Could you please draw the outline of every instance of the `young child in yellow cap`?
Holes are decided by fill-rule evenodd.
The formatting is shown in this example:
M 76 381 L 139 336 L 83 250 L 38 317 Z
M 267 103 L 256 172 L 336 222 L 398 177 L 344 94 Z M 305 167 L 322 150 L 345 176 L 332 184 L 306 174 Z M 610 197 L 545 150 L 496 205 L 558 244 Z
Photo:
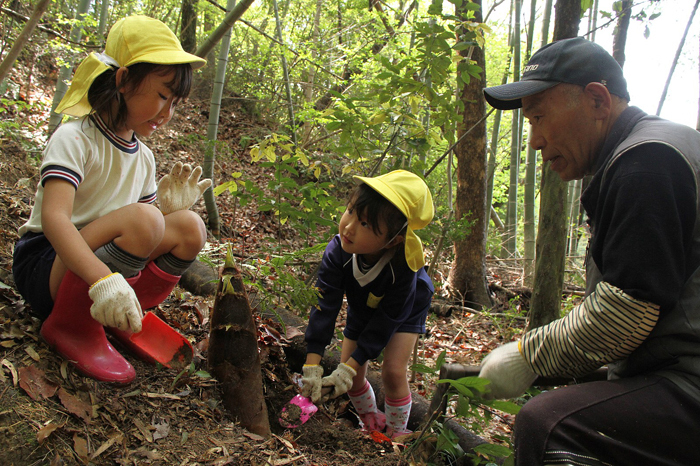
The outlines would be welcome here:
M 326 247 L 318 275 L 317 285 L 321 294 L 317 307 L 312 308 L 306 333 L 307 357 L 303 369 L 302 394 L 316 402 L 347 393 L 366 430 L 385 431 L 392 438 L 408 433 L 407 427 L 412 401 L 407 376 L 408 363 L 419 334 L 425 333 L 425 323 L 434 290 L 433 285 L 425 270 L 422 244 L 413 231 L 429 225 L 434 213 L 431 194 L 425 182 L 418 176 L 405 170 L 397 170 L 374 178 L 355 177 L 360 183 L 351 195 L 339 224 L 339 232 Z M 347 300 L 347 318 L 342 345 L 341 362 L 331 374 L 325 377 L 320 362 L 325 349 L 334 335 L 335 322 L 343 301 L 343 295 Z M 385 414 L 378 410 L 373 390 L 366 378 L 368 361 L 377 358 L 383 350 L 382 377 L 385 394 Z M 330 392 L 324 395 L 323 387 L 330 387 Z
M 189 210 L 212 180 L 200 180 L 201 169 L 178 163 L 156 186 L 156 167 L 153 153 L 136 136 L 147 137 L 170 120 L 177 104 L 189 95 L 194 69 L 204 66 L 206 61 L 183 50 L 176 36 L 160 21 L 144 16 L 130 16 L 117 22 L 110 30 L 104 52 L 88 56 L 77 68 L 70 87 L 55 111 L 79 117 L 60 126 L 51 137 L 44 152 L 36 198 L 30 218 L 19 230 L 20 238 L 14 250 L 13 274 L 19 291 L 30 304 L 33 312 L 44 320 L 41 330 L 43 338 L 82 373 L 101 381 L 125 384 L 135 379 L 135 370 L 107 340 L 104 327 L 114 328 L 121 339 L 141 330 L 142 311 L 163 301 L 206 243 L 206 229 L 201 217 Z

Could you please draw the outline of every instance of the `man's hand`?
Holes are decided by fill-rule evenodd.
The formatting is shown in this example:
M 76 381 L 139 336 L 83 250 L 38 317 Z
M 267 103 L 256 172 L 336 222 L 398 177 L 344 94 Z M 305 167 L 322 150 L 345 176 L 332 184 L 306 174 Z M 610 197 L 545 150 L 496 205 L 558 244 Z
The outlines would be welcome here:
M 321 398 L 321 393 L 323 369 L 320 365 L 315 364 L 313 365 L 304 365 L 302 370 L 303 374 L 302 381 L 302 388 L 301 392 L 304 397 L 310 398 L 313 403 L 317 403 Z
M 105 326 L 118 328 L 119 330 L 137 333 L 141 331 L 143 314 L 138 300 L 134 291 L 121 274 L 113 273 L 99 280 L 89 288 L 89 297 L 94 301 L 90 311 L 93 318 Z
M 193 170 L 189 164 L 184 164 L 177 162 L 172 168 L 170 173 L 162 177 L 158 184 L 157 194 L 161 212 L 166 215 L 181 210 L 186 210 L 191 208 L 204 191 L 212 185 L 212 179 L 206 179 L 199 181 L 203 170 L 198 166 Z
M 491 390 L 485 394 L 484 398 L 491 399 L 505 399 L 514 398 L 524 394 L 537 377 L 519 351 L 518 342 L 511 342 L 497 348 L 487 355 L 482 362 L 479 377 L 491 380 L 488 386 Z
M 324 397 L 324 401 L 329 398 L 331 399 L 336 398 L 344 394 L 352 387 L 353 379 L 357 373 L 352 367 L 344 363 L 340 363 L 336 369 L 329 376 L 322 378 L 322 387 L 332 387 L 332 391 Z

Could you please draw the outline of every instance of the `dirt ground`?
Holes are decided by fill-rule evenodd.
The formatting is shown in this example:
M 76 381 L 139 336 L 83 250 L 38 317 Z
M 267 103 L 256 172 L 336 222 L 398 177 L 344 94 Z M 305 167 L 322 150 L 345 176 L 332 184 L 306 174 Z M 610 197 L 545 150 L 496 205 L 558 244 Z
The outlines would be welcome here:
M 406 444 L 377 440 L 353 427 L 357 420 L 343 399 L 325 404 L 311 420 L 297 429 L 283 429 L 277 419 L 283 405 L 297 392 L 284 356 L 283 342 L 269 336 L 283 331 L 278 322 L 258 319 L 264 388 L 272 432 L 268 439 L 248 432 L 233 421 L 222 405 L 219 383 L 206 374 L 209 321 L 213 300 L 178 288 L 155 312 L 189 339 L 195 349 L 193 366 L 180 372 L 143 363 L 125 352 L 127 358 L 137 370 L 137 380 L 125 387 L 99 383 L 78 374 L 62 358 L 51 351 L 38 333 L 40 326 L 14 288 L 11 274 L 12 250 L 19 226 L 28 218 L 38 177 L 38 153 L 27 150 L 22 138 L 0 135 L 2 154 L 0 158 L 0 364 L 0 465 L 116 464 L 121 465 L 375 465 L 442 464 L 440 459 L 430 458 L 430 441 L 412 457 L 405 455 Z M 503 334 L 487 315 L 454 312 L 448 317 L 429 316 L 429 334 L 422 340 L 418 353 L 419 362 L 430 366 L 444 349 L 448 362 L 477 363 L 482 355 L 522 328 L 523 320 L 510 321 L 513 329 Z M 161 174 L 165 173 L 176 159 L 196 163 L 201 160 L 201 144 L 188 140 L 188 135 L 200 133 L 207 123 L 207 104 L 193 99 L 181 106 L 166 130 L 145 141 L 155 152 Z M 260 176 L 239 143 L 247 135 L 265 131 L 238 107 L 224 108 L 219 136 L 233 156 L 217 164 L 216 171 L 222 181 L 233 171 L 241 171 L 250 177 Z M 237 218 L 258 219 L 249 230 L 261 237 L 276 227 L 254 211 L 254 207 L 232 209 L 225 195 L 217 199 L 222 215 L 222 242 L 211 240 L 210 251 L 221 251 L 223 243 L 230 242 L 241 252 L 243 239 L 235 234 Z M 10 111 L 0 115 L 0 121 L 19 120 L 30 121 L 36 132 L 25 137 L 45 140 L 46 111 Z M 508 416 L 495 419 L 480 435 L 490 438 L 510 435 Z M 435 388 L 434 376 L 417 375 L 412 389 L 429 399 Z M 505 268 L 491 281 L 505 287 L 515 282 L 520 271 Z M 22 97 L 46 108 L 49 97 L 36 91 Z M 257 242 L 247 239 L 245 247 L 248 254 Z M 202 201 L 195 208 L 206 219 Z M 508 307 L 511 296 L 502 297 Z

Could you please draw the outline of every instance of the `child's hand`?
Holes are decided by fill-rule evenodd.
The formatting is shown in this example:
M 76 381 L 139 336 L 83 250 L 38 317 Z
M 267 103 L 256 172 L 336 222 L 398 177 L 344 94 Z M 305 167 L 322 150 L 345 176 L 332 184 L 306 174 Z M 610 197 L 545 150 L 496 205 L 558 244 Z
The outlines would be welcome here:
M 321 397 L 321 390 L 323 369 L 320 365 L 317 364 L 313 365 L 303 365 L 302 390 L 302 395 L 311 399 L 312 403 L 317 403 Z
M 186 210 L 191 208 L 204 191 L 212 185 L 212 179 L 206 179 L 199 181 L 202 173 L 202 169 L 199 165 L 193 169 L 189 164 L 184 164 L 177 162 L 172 168 L 170 173 L 162 177 L 158 184 L 157 194 L 161 212 L 166 215 L 181 210 Z
M 352 387 L 353 379 L 357 373 L 352 367 L 344 363 L 340 363 L 336 369 L 329 376 L 322 378 L 322 387 L 332 387 L 332 390 L 328 396 L 331 399 L 336 398 L 344 394 Z
M 121 274 L 114 273 L 99 280 L 90 287 L 89 295 L 93 302 L 90 310 L 92 317 L 104 326 L 115 327 L 123 331 L 129 331 L 136 333 L 141 332 L 143 314 L 138 300 L 134 291 Z

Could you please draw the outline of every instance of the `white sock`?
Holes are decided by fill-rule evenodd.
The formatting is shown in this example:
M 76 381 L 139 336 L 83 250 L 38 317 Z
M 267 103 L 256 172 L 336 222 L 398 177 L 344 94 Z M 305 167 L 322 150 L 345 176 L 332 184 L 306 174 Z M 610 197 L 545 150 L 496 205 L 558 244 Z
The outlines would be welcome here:
M 408 396 L 396 400 L 388 398 L 385 399 L 385 408 L 387 432 L 388 436 L 399 435 L 409 433 L 407 426 L 412 404 L 412 399 L 410 393 Z

